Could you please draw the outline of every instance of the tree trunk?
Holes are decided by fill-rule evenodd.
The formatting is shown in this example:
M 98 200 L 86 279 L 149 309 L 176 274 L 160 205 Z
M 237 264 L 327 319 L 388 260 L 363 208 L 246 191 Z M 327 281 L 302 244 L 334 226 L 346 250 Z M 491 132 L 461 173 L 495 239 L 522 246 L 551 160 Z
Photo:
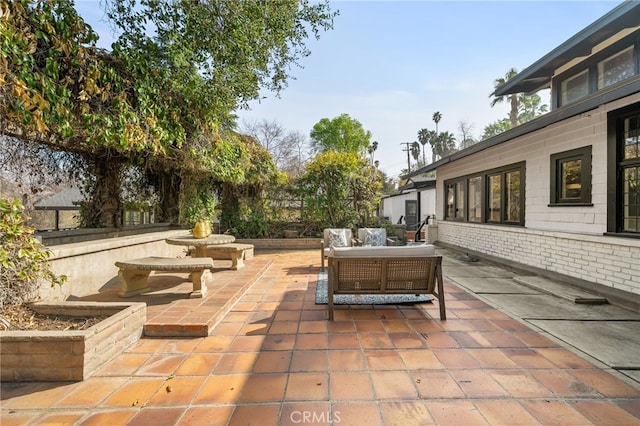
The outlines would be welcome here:
M 92 158 L 90 162 L 95 181 L 89 200 L 85 205 L 84 219 L 86 227 L 111 227 L 120 228 L 122 225 L 122 203 L 120 197 L 122 160 L 107 154 Z
M 159 210 L 157 213 L 157 221 L 165 223 L 179 224 L 179 198 L 181 178 L 176 171 L 169 171 L 153 172 L 157 177 L 153 180 L 155 188 L 160 197 L 159 206 Z
M 511 109 L 509 114 L 512 128 L 515 128 L 518 124 L 518 99 L 517 94 L 511 94 L 510 97 Z

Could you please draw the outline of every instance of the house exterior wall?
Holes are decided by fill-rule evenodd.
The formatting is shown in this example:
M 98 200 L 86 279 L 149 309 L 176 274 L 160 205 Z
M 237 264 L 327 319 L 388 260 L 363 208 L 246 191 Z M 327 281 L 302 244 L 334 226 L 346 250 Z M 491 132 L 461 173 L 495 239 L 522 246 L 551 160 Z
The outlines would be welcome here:
M 437 171 L 437 193 L 443 200 L 437 204 L 437 218 L 444 218 L 444 181 L 520 162 L 525 162 L 525 226 L 499 226 L 449 221 L 439 221 L 438 241 L 531 266 L 604 285 L 640 295 L 640 240 L 603 235 L 607 230 L 607 112 L 635 103 L 640 101 L 640 94 L 634 94 L 504 143 L 439 167 Z M 557 153 L 592 145 L 592 206 L 574 206 L 550 207 L 550 155 Z
M 421 202 L 420 209 L 421 215 L 420 220 L 422 221 L 428 216 L 433 217 L 436 213 L 436 188 L 427 190 L 421 191 Z
M 382 207 L 381 216 L 388 217 L 391 222 L 396 224 L 400 217 L 405 215 L 405 200 L 416 200 L 418 196 L 416 191 L 408 193 L 391 196 L 382 199 Z M 433 216 L 436 211 L 436 188 L 430 188 L 425 190 L 420 190 L 420 221 L 424 220 L 429 215 Z

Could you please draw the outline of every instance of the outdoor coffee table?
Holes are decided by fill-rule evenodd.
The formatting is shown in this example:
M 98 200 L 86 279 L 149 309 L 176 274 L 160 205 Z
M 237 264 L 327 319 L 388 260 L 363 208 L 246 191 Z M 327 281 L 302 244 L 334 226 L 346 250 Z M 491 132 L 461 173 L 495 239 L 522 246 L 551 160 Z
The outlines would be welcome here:
M 207 257 L 207 247 L 212 246 L 231 243 L 235 242 L 235 237 L 231 235 L 219 234 L 212 234 L 205 238 L 195 238 L 191 235 L 179 236 L 165 239 L 168 244 L 175 245 L 180 245 L 190 247 L 194 247 L 195 251 L 192 257 Z

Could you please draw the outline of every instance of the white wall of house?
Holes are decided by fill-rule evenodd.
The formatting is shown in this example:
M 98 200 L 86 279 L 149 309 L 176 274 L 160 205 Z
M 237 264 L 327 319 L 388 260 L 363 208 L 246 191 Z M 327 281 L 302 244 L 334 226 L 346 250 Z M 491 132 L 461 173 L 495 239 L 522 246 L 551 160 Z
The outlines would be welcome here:
M 386 216 L 394 225 L 400 218 L 400 217 L 405 215 L 405 200 L 416 200 L 418 196 L 416 191 L 407 193 L 390 196 L 382 199 L 382 207 L 381 216 Z M 421 216 L 418 220 L 422 221 L 429 215 L 433 216 L 436 211 L 436 191 L 434 187 L 420 191 L 420 208 Z
M 607 112 L 640 101 L 640 94 L 635 94 L 598 108 L 453 162 L 437 167 L 437 194 L 444 194 L 444 181 L 520 162 L 526 162 L 525 201 L 525 227 L 493 225 L 439 221 L 439 241 L 577 278 L 640 294 L 640 240 L 602 235 L 607 231 Z M 592 207 L 574 206 L 550 207 L 550 155 L 588 145 L 592 146 Z M 444 218 L 445 202 L 437 204 L 437 218 Z
M 420 220 L 422 221 L 428 216 L 433 217 L 436 213 L 436 191 L 435 187 L 430 189 L 421 191 L 421 204 L 420 209 L 421 215 Z

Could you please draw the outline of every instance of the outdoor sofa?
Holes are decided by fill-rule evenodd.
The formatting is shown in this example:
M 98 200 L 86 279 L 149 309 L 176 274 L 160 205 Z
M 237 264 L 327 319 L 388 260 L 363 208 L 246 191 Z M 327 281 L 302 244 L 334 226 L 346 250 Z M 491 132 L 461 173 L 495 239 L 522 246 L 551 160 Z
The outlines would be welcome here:
M 441 321 L 446 319 L 445 305 L 442 272 L 442 256 L 435 255 L 435 246 L 423 244 L 419 245 L 390 247 L 385 246 L 363 247 L 335 247 L 331 249 L 328 258 L 328 307 L 329 321 L 334 319 L 334 295 L 341 294 L 430 294 L 435 296 L 438 301 Z

